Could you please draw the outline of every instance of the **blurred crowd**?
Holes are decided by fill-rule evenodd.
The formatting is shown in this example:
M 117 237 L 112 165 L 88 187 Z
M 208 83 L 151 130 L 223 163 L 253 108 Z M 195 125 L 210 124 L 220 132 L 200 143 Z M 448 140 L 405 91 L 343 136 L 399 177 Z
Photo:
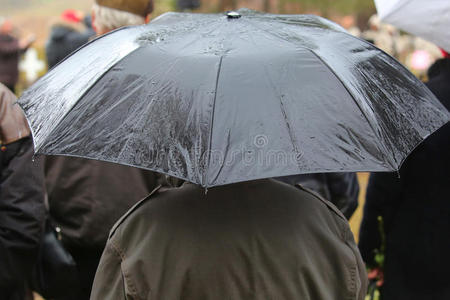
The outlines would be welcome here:
M 410 70 L 414 74 L 422 80 L 427 80 L 427 71 L 434 61 L 442 57 L 440 49 L 435 45 L 419 37 L 408 34 L 389 24 L 381 22 L 377 15 L 372 15 L 369 19 L 366 29 L 362 30 L 354 25 L 354 18 L 350 17 L 346 17 L 342 19 L 342 24 L 349 32 L 349 33 L 372 43 L 384 51 L 398 60 Z
M 146 268 L 164 266 L 173 274 L 161 276 L 159 289 L 175 289 L 186 284 L 195 290 L 196 286 L 189 278 L 177 278 L 176 271 L 161 251 L 170 251 L 159 245 L 171 237 L 165 236 L 150 240 L 148 250 L 162 261 L 148 265 L 142 262 L 142 268 L 128 269 L 117 241 L 111 237 L 117 229 L 112 227 L 128 209 L 150 194 L 159 199 L 166 199 L 154 189 L 173 189 L 177 199 L 195 198 L 204 192 L 178 180 L 147 171 L 108 163 L 77 158 L 50 156 L 34 160 L 30 130 L 21 110 L 15 105 L 20 59 L 32 46 L 34 35 L 22 35 L 7 18 L 0 20 L 0 133 L 1 142 L 0 161 L 1 165 L 0 200 L 0 299 L 11 300 L 31 299 L 33 290 L 50 299 L 122 299 L 119 294 L 127 294 L 123 299 L 149 299 L 133 290 L 132 279 L 145 286 L 149 272 Z M 350 260 L 361 291 L 366 280 L 365 267 L 369 268 L 370 278 L 385 295 L 383 299 L 449 299 L 450 291 L 446 275 L 450 246 L 447 238 L 450 218 L 448 200 L 450 183 L 448 173 L 449 128 L 448 123 L 442 130 L 423 143 L 405 163 L 399 174 L 373 173 L 370 178 L 360 235 L 359 251 L 355 246 L 350 254 L 342 250 L 343 244 L 330 238 L 325 244 L 336 260 L 342 255 L 354 255 Z M 153 8 L 153 1 L 95 0 L 91 14 L 69 9 L 50 22 L 45 49 L 47 68 L 52 69 L 68 55 L 94 38 L 120 27 L 147 23 Z M 264 199 L 281 194 L 288 201 L 297 197 L 327 199 L 341 211 L 331 218 L 312 205 L 310 214 L 323 219 L 337 235 L 347 235 L 345 219 L 350 219 L 358 204 L 359 185 L 356 174 L 344 173 L 332 173 L 285 177 L 257 184 L 265 193 L 260 193 L 238 186 L 234 192 L 224 187 L 216 197 L 213 190 L 210 197 L 225 198 L 237 192 L 244 197 Z M 449 110 L 450 104 L 450 60 L 448 53 L 421 39 L 404 33 L 372 16 L 369 21 L 368 30 L 363 31 L 351 25 L 347 26 L 350 33 L 372 43 L 400 61 L 421 79 L 428 80 L 427 86 Z M 224 250 L 219 256 L 203 254 L 214 262 L 219 271 L 221 260 L 233 259 Z M 312 249 L 311 261 L 304 264 L 320 274 L 319 260 Z M 180 8 L 189 10 L 199 6 L 199 1 L 179 1 Z M 191 245 L 187 243 L 174 250 L 180 256 L 193 252 Z M 281 271 L 288 291 L 291 274 Z M 320 267 L 337 270 L 341 268 L 322 261 Z M 333 279 L 337 291 L 343 288 L 339 279 Z M 49 247 L 65 253 L 48 255 Z M 302 185 L 303 189 L 287 189 L 284 184 L 291 186 Z M 179 213 L 168 214 L 166 218 L 182 218 Z M 354 245 L 353 238 L 346 236 L 345 244 Z M 317 242 L 312 235 L 305 238 L 305 245 L 310 241 Z M 280 245 L 278 256 L 289 250 Z M 238 277 L 242 266 L 233 264 Z M 161 281 L 170 277 L 170 288 Z M 239 203 L 233 203 L 235 210 L 243 209 Z M 50 267 L 45 259 L 58 261 Z M 306 223 L 310 218 L 303 212 L 302 218 Z M 277 238 L 277 230 L 272 228 L 273 239 Z M 292 210 L 298 212 L 298 208 L 293 200 Z M 124 236 L 127 231 L 122 228 L 118 232 Z M 363 299 L 356 291 L 354 299 Z M 313 276 L 305 281 L 319 280 Z M 181 202 L 178 212 L 184 209 Z M 245 296 L 238 299 L 253 299 Z

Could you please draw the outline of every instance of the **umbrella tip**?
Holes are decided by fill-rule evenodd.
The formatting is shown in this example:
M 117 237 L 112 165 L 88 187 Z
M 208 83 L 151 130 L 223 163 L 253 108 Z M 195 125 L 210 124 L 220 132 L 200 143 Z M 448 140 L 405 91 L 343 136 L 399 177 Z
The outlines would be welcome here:
M 228 11 L 226 14 L 228 19 L 237 19 L 241 17 L 241 16 L 238 12 L 234 11 Z

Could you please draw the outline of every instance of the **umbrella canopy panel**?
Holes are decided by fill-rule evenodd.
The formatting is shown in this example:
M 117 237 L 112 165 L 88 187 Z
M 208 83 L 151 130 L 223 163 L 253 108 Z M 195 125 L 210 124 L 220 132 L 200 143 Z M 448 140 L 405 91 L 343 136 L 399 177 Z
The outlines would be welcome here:
M 417 144 L 449 119 L 449 114 L 424 85 L 392 58 L 371 45 L 348 34 L 336 24 L 315 16 L 286 16 L 263 14 L 243 10 L 239 19 L 230 19 L 222 15 L 166 14 L 148 25 L 120 30 L 88 45 L 52 71 L 29 90 L 21 100 L 34 131 L 36 147 L 41 153 L 86 157 L 146 168 L 184 179 L 207 187 L 254 179 L 314 172 L 396 170 L 407 155 Z M 87 54 L 102 50 L 107 40 L 113 41 L 117 36 L 116 45 L 130 45 L 99 67 L 80 89 L 70 94 L 70 87 L 86 69 L 81 68 L 59 82 L 57 73 L 78 61 L 93 60 Z M 68 95 L 62 104 L 55 98 L 59 95 Z M 95 57 L 98 65 L 104 58 Z M 46 117 L 53 121 L 43 122 Z
M 56 66 L 27 90 L 24 93 L 19 102 L 23 107 L 30 123 L 37 151 L 43 142 L 47 140 L 55 125 L 59 124 L 64 117 L 72 108 L 76 104 L 78 100 L 91 86 L 98 79 L 112 66 L 140 46 L 134 41 L 143 33 L 137 28 L 131 30 L 126 29 L 115 31 L 114 34 L 109 34 L 95 40 L 95 47 L 90 46 L 81 48 L 77 51 L 77 55 L 71 56 Z

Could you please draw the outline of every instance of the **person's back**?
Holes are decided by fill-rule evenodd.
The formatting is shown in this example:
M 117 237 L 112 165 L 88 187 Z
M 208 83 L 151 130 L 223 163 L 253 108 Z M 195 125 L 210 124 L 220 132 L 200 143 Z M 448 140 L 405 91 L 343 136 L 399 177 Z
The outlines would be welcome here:
M 15 91 L 15 84 L 17 83 L 19 75 L 19 71 L 18 67 L 20 54 L 25 52 L 34 40 L 34 36 L 32 35 L 26 37 L 20 40 L 13 36 L 14 29 L 10 20 L 0 20 L 0 83 L 4 84 L 6 87 L 14 93 Z
M 100 256 L 106 242 L 109 230 L 120 217 L 132 206 L 137 202 L 148 195 L 157 185 L 157 177 L 155 173 L 136 168 L 128 167 L 118 164 L 80 158 L 57 156 L 45 156 L 45 165 L 46 185 L 51 216 L 56 225 L 61 228 L 63 244 L 77 256 L 85 254 L 90 249 Z
M 450 110 L 450 58 L 450 54 L 446 53 L 446 57 L 437 61 L 432 65 L 428 71 L 429 80 L 426 84 L 427 86 L 435 95 L 448 110 Z
M 5 86 L 0 83 L 0 144 L 1 148 L 0 155 L 0 300 L 20 300 L 29 299 L 32 293 L 28 290 L 26 282 L 38 258 L 39 245 L 41 240 L 46 212 L 44 202 L 44 182 L 42 169 L 39 160 L 33 161 L 33 144 L 25 117 L 18 105 L 14 104 L 17 99 Z
M 397 263 L 403 263 L 403 272 L 393 276 L 403 276 L 402 286 L 411 291 L 415 295 L 421 295 L 429 299 L 450 299 L 450 288 L 447 278 L 447 272 L 450 267 L 450 241 L 447 236 L 450 230 L 450 123 L 448 123 L 423 142 L 411 155 L 406 161 L 400 175 L 401 193 L 401 202 L 397 208 L 398 219 L 391 228 L 389 244 L 397 246 L 394 255 L 402 257 Z M 446 58 L 436 63 L 441 64 L 442 70 L 430 76 L 430 81 L 426 84 L 446 108 L 450 110 L 450 59 Z M 404 245 L 398 245 L 398 241 L 404 241 Z M 436 64 L 432 67 L 437 68 Z
M 366 280 L 365 269 L 345 218 L 331 204 L 303 190 L 272 180 L 260 180 L 210 188 L 206 193 L 203 188 L 186 182 L 181 188 L 156 193 L 136 206 L 118 222 L 112 232 L 96 274 L 91 299 L 162 299 L 169 300 L 246 299 L 312 299 L 316 300 L 347 299 L 364 299 Z

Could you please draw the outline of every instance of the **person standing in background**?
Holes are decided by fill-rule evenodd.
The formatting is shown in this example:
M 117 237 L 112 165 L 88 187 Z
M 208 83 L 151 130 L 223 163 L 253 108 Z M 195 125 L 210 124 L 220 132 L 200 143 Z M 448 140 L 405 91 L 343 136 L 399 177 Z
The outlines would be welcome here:
M 16 98 L 4 85 L 0 84 L 0 137 L 1 141 L 0 156 L 0 171 L 1 175 L 0 184 L 0 300 L 17 300 L 32 299 L 31 293 L 27 286 L 27 278 L 30 274 L 38 256 L 39 246 L 43 232 L 46 213 L 44 198 L 45 191 L 42 167 L 39 160 L 33 161 L 33 146 L 27 122 L 23 113 L 19 106 L 15 104 Z
M 79 290 L 67 291 L 67 295 L 54 300 L 84 300 L 89 299 L 93 279 L 110 230 L 114 223 L 131 207 L 137 202 L 146 196 L 156 187 L 158 178 L 155 173 L 131 167 L 105 162 L 81 158 L 57 156 L 45 156 L 45 173 L 51 220 L 57 226 L 61 228 L 62 240 L 63 244 L 75 260 L 79 276 L 80 286 Z M 152 2 L 148 0 L 135 0 L 131 1 L 115 0 L 98 0 L 93 4 L 92 15 L 93 26 L 98 36 L 120 27 L 144 24 L 153 7 Z
M 90 16 L 84 16 L 82 12 L 69 9 L 64 11 L 58 19 L 54 21 L 51 26 L 50 35 L 46 44 L 46 53 L 49 70 L 52 68 L 67 56 L 80 47 L 89 41 L 89 39 L 95 35 L 95 31 L 92 29 L 91 18 Z
M 24 53 L 35 39 L 33 35 L 31 35 L 23 39 L 19 40 L 13 36 L 13 26 L 10 20 L 6 20 L 0 21 L 0 83 L 2 83 L 10 90 L 14 93 L 15 91 L 15 86 L 18 80 L 19 72 L 18 68 L 19 60 L 20 55 Z
M 382 300 L 433 300 L 450 299 L 450 286 L 448 282 L 448 271 L 450 267 L 450 241 L 447 236 L 450 231 L 450 203 L 449 199 L 450 189 L 450 123 L 447 123 L 417 147 L 404 163 L 398 175 L 394 173 L 372 173 L 369 181 L 363 218 L 360 231 L 359 246 L 362 256 L 368 267 L 375 269 L 384 280 L 381 290 Z M 444 51 L 444 58 L 437 60 L 429 69 L 427 86 L 448 110 L 450 109 L 450 55 Z M 379 269 L 374 257 L 378 250 L 385 248 L 383 269 Z M 383 229 L 380 233 L 378 221 L 379 216 L 383 221 Z

